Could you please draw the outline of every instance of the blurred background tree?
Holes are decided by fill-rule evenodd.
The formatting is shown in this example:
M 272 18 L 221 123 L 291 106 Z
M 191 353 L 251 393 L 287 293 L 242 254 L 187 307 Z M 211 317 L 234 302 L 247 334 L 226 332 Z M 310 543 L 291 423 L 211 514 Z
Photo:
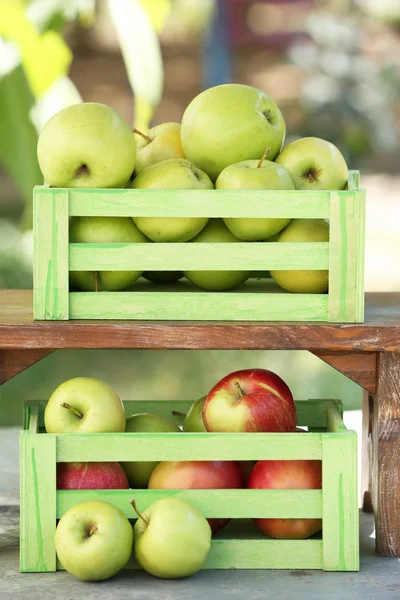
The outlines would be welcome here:
M 394 0 L 153 0 L 1 0 L 0 5 L 0 288 L 29 288 L 32 284 L 32 187 L 42 182 L 36 156 L 37 135 L 45 121 L 64 106 L 84 100 L 107 103 L 140 128 L 167 121 L 180 121 L 186 105 L 206 86 L 233 81 L 257 86 L 273 96 L 281 108 L 287 122 L 288 139 L 314 134 L 338 144 L 352 168 L 362 168 L 362 183 L 368 190 L 366 269 L 366 290 L 400 290 L 398 225 L 400 221 L 399 178 L 400 68 L 400 2 Z M 358 408 L 362 394 L 359 388 L 307 353 L 221 353 L 195 352 L 70 352 L 56 352 L 1 388 L 0 419 L 8 423 L 19 422 L 21 400 L 37 396 L 46 397 L 63 379 L 77 375 L 99 375 L 114 384 L 124 397 L 194 398 L 205 393 L 217 378 L 234 369 L 253 365 L 273 367 L 289 381 L 298 397 L 329 397 L 334 392 L 344 399 L 348 408 Z

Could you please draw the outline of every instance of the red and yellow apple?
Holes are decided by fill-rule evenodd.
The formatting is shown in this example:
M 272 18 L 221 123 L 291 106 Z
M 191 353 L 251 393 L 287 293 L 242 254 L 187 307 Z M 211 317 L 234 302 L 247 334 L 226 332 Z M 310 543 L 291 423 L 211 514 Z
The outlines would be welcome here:
M 238 463 L 233 461 L 172 461 L 170 462 L 161 462 L 154 470 L 150 478 L 148 488 L 153 489 L 230 489 L 243 487 L 243 477 Z M 214 534 L 226 526 L 230 519 L 217 518 L 207 519 Z
M 322 489 L 322 462 L 317 460 L 302 460 L 286 461 L 259 461 L 252 470 L 247 485 L 248 489 Z M 280 519 L 259 518 L 253 520 L 262 532 L 274 538 L 285 539 L 304 539 L 320 531 L 322 527 L 322 519 L 290 519 L 286 518 Z
M 288 386 L 277 374 L 265 369 L 248 369 L 231 373 L 223 378 L 209 393 L 203 408 L 203 419 L 206 429 L 211 432 L 293 432 L 296 426 L 296 410 L 292 394 Z
M 124 470 L 120 464 L 116 462 L 74 462 L 70 463 L 57 463 L 57 489 L 71 490 L 88 489 L 129 489 L 128 480 Z

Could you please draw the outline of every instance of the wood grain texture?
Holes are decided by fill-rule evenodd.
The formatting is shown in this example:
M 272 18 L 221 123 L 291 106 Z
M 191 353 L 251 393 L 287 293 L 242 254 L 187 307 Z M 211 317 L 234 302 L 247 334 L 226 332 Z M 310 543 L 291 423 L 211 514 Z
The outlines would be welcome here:
M 0 385 L 23 371 L 51 353 L 52 349 L 38 349 L 28 350 L 24 349 L 14 350 L 4 350 L 0 349 Z
M 68 273 L 68 246 L 69 242 L 68 223 L 68 189 L 62 189 L 49 195 L 49 188 L 39 188 L 34 195 L 34 269 L 33 273 L 34 289 L 34 315 L 36 319 L 46 319 L 63 320 L 68 319 L 68 292 L 69 288 Z
M 327 269 L 329 263 L 328 252 L 329 244 L 321 242 L 303 243 L 272 243 L 258 242 L 250 243 L 243 242 L 230 244 L 212 243 L 163 243 L 161 249 L 159 244 L 138 243 L 126 244 L 69 244 L 69 269 L 73 271 L 90 270 L 114 270 L 118 271 L 131 270 L 145 271 L 162 270 L 244 270 L 249 271 L 271 269 L 287 269 L 298 270 Z M 130 298 L 135 302 L 135 297 Z
M 313 354 L 340 372 L 360 385 L 371 393 L 375 393 L 376 389 L 376 376 L 377 354 L 372 352 L 352 352 L 351 354 L 344 352 L 314 351 Z
M 400 293 L 372 293 L 366 295 L 366 320 L 364 324 L 279 323 L 257 322 L 170 322 L 112 321 L 58 322 L 54 321 L 36 322 L 32 320 L 32 291 L 0 290 L 0 348 L 6 349 L 25 348 L 42 348 L 47 349 L 70 348 L 189 349 L 295 349 L 345 351 L 400 351 Z
M 372 443 L 372 501 L 375 513 L 376 529 L 376 551 L 379 556 L 395 556 L 400 557 L 400 353 L 382 353 L 379 358 L 378 369 L 378 383 L 377 394 L 374 400 Z
M 55 460 L 56 448 L 56 441 L 54 436 L 48 435 L 32 435 L 22 432 L 20 440 L 21 474 L 20 541 L 20 571 L 25 572 L 50 572 L 56 570 L 56 553 L 54 543 L 54 537 L 56 526 L 56 464 Z

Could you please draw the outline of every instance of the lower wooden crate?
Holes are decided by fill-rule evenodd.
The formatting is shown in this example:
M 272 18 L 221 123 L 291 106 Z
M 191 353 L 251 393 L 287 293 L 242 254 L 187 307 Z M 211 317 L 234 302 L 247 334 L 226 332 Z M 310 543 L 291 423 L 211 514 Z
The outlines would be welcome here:
M 21 572 L 51 572 L 63 567 L 57 562 L 54 541 L 56 520 L 77 503 L 94 499 L 106 501 L 116 505 L 131 519 L 134 515 L 129 501 L 134 497 L 140 510 L 144 510 L 156 499 L 173 495 L 191 502 L 208 518 L 232 518 L 230 524 L 212 540 L 211 550 L 203 569 L 322 569 L 328 571 L 357 571 L 359 567 L 357 460 L 357 439 L 355 431 L 347 430 L 343 423 L 341 402 L 331 400 L 296 401 L 298 425 L 309 427 L 307 436 L 294 433 L 245 433 L 241 434 L 219 433 L 127 433 L 89 434 L 45 434 L 43 430 L 44 402 L 28 403 L 25 408 L 24 429 L 21 433 L 21 506 L 20 566 Z M 56 491 L 56 462 L 155 460 L 322 460 L 323 490 L 248 490 L 244 489 L 216 490 L 107 490 Z M 252 522 L 251 518 L 323 518 L 322 534 L 306 540 L 273 540 L 260 533 Z M 124 403 L 126 414 L 148 411 L 171 417 L 173 411 L 185 412 L 192 402 L 128 401 Z M 127 568 L 139 568 L 132 557 Z M 174 417 L 179 425 L 183 417 Z

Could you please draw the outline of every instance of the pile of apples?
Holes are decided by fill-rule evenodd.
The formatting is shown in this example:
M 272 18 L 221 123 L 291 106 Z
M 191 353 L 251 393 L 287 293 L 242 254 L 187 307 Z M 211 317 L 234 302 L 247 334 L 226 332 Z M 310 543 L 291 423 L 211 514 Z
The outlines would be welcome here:
M 96 103 L 83 103 L 65 108 L 50 119 L 40 133 L 38 144 L 38 159 L 46 183 L 53 187 L 110 188 L 202 190 L 340 190 L 347 186 L 348 170 L 345 160 L 336 146 L 320 138 L 305 138 L 297 140 L 284 147 L 286 128 L 282 113 L 273 99 L 257 88 L 239 84 L 228 84 L 207 89 L 194 98 L 183 114 L 182 123 L 164 123 L 144 133 L 134 130 L 110 107 Z M 316 242 L 329 241 L 329 226 L 323 219 L 301 220 L 282 218 L 232 218 L 219 219 L 176 217 L 135 217 L 73 217 L 70 224 L 70 241 L 80 243 L 135 243 L 158 242 L 229 243 L 241 241 Z M 226 291 L 242 284 L 251 276 L 249 271 L 220 271 L 152 272 L 143 274 L 149 280 L 157 282 L 175 282 L 183 276 L 200 288 L 212 291 Z M 132 286 L 143 273 L 139 271 L 70 272 L 70 285 L 79 290 L 122 290 Z M 287 291 L 301 293 L 325 293 L 328 288 L 328 271 L 296 271 L 274 270 L 271 275 L 277 284 Z
M 117 394 L 107 383 L 91 378 L 77 378 L 66 381 L 57 388 L 46 405 L 44 420 L 46 433 L 89 433 L 126 432 L 147 433 L 226 432 L 236 433 L 255 432 L 281 432 L 306 433 L 296 427 L 296 409 L 290 389 L 276 373 L 262 369 L 247 369 L 229 374 L 216 384 L 207 395 L 194 402 L 187 414 L 174 413 L 184 417 L 182 430 L 172 420 L 156 414 L 142 413 L 125 418 L 123 403 Z M 80 503 L 65 513 L 58 524 L 55 540 L 57 553 L 63 565 L 70 573 L 83 580 L 97 580 L 109 578 L 125 565 L 133 551 L 139 564 L 152 575 L 165 578 L 185 577 L 194 573 L 203 565 L 209 551 L 211 537 L 227 525 L 229 519 L 206 519 L 199 511 L 188 503 L 173 497 L 157 500 L 141 514 L 133 498 L 131 502 L 138 518 L 133 530 L 124 514 L 111 504 L 99 501 Z M 227 489 L 246 487 L 250 489 L 320 489 L 322 485 L 321 461 L 308 460 L 286 461 L 205 461 L 186 460 L 180 461 L 57 463 L 57 489 L 67 490 L 86 489 Z M 259 519 L 253 520 L 263 533 L 274 538 L 299 539 L 308 537 L 321 530 L 321 519 Z

